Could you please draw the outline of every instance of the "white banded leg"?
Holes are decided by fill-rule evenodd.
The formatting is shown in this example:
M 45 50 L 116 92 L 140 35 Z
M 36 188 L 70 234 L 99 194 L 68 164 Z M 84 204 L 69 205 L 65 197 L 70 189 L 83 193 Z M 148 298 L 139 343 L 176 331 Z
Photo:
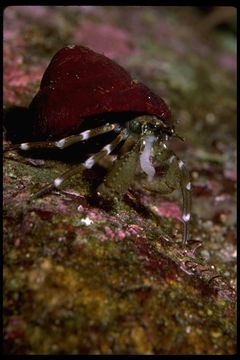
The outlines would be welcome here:
M 123 143 L 117 154 L 111 155 L 107 155 L 103 158 L 98 161 L 98 164 L 102 167 L 106 169 L 109 169 L 114 163 L 116 161 L 125 154 L 131 151 L 134 146 L 136 143 L 136 138 L 129 134 L 129 135 L 125 141 Z
M 183 235 L 183 239 L 182 243 L 184 246 L 188 242 L 189 234 L 189 222 L 191 218 L 191 186 L 190 175 L 188 170 L 185 164 L 182 160 L 178 159 L 174 152 L 168 149 L 167 145 L 163 143 L 162 146 L 162 153 L 161 155 L 165 161 L 168 160 L 169 164 L 169 168 L 167 172 L 166 178 L 166 182 L 170 189 L 172 187 L 172 191 L 180 185 L 182 196 L 183 201 L 182 206 Z
M 35 198 L 43 195 L 55 188 L 59 188 L 64 181 L 80 171 L 84 170 L 85 169 L 91 169 L 94 165 L 96 163 L 101 159 L 110 154 L 117 146 L 120 142 L 127 138 L 128 134 L 126 129 L 125 129 L 121 131 L 111 143 L 106 145 L 97 153 L 92 155 L 82 163 L 80 165 L 76 166 L 65 172 L 59 177 L 58 177 L 51 183 L 42 188 L 41 190 L 34 194 L 33 194 L 31 198 Z
M 189 222 L 191 218 L 191 188 L 190 175 L 183 161 L 182 160 L 178 160 L 178 165 L 180 172 L 180 186 L 182 194 L 183 200 L 183 212 L 182 217 L 184 229 L 183 238 L 183 244 L 184 246 L 187 242 L 189 237 Z
M 27 142 L 19 144 L 9 145 L 4 148 L 4 151 L 15 150 L 13 149 L 21 150 L 25 151 L 33 149 L 42 149 L 40 148 L 49 149 L 53 148 L 58 149 L 63 149 L 68 147 L 73 144 L 83 141 L 87 140 L 90 138 L 112 131 L 120 131 L 119 125 L 117 124 L 110 124 L 108 123 L 104 125 L 99 127 L 88 130 L 86 130 L 78 134 L 69 136 L 65 138 L 63 138 L 57 141 L 47 141 L 31 142 Z

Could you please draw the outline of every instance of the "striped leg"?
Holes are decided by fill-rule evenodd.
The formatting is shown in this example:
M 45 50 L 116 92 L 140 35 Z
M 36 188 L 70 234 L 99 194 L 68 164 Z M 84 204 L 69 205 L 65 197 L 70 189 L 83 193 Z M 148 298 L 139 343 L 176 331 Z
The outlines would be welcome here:
M 191 218 L 191 187 L 190 174 L 183 161 L 179 160 L 178 161 L 178 165 L 180 172 L 180 184 L 183 200 L 183 213 L 182 217 L 184 229 L 183 244 L 184 245 L 186 245 L 189 237 L 189 222 Z
M 15 150 L 13 149 L 21 150 L 25 150 L 25 151 L 33 149 L 42 149 L 40 148 L 49 149 L 53 148 L 58 149 L 63 149 L 68 147 L 74 144 L 82 141 L 87 140 L 92 137 L 103 134 L 107 132 L 114 131 L 119 132 L 120 128 L 118 124 L 110 124 L 108 123 L 104 125 L 93 129 L 84 131 L 76 135 L 72 135 L 57 141 L 46 141 L 23 143 L 19 144 L 9 145 L 4 148 L 4 151 Z
M 136 143 L 137 139 L 130 134 L 124 142 L 119 150 L 117 154 L 111 155 L 107 155 L 103 158 L 100 159 L 97 163 L 102 167 L 107 170 L 108 170 L 112 167 L 113 163 L 123 156 L 123 155 L 132 150 L 132 149 Z M 124 176 L 124 175 L 125 174 L 121 175 Z
M 63 182 L 75 174 L 85 169 L 91 169 L 94 165 L 96 163 L 101 159 L 112 152 L 120 142 L 126 139 L 128 135 L 127 130 L 123 129 L 111 143 L 106 145 L 97 153 L 92 155 L 83 163 L 79 165 L 72 168 L 64 173 L 59 177 L 58 177 L 51 183 L 42 188 L 41 190 L 34 194 L 33 194 L 31 198 L 35 198 L 43 195 L 55 188 L 59 188 Z

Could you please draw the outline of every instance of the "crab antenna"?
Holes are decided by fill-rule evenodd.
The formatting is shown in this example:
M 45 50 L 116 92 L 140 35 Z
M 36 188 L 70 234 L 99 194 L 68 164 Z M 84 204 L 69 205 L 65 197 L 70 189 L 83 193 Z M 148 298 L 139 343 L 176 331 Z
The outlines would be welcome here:
M 175 137 L 179 139 L 184 142 L 185 140 L 185 138 L 176 133 L 175 133 L 171 136 L 174 137 Z

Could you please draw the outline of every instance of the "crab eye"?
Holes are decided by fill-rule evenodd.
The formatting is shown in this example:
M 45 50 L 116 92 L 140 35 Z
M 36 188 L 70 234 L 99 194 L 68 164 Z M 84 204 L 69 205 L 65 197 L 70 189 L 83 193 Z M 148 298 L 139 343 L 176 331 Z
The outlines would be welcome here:
M 138 119 L 139 118 L 137 118 L 130 120 L 127 124 L 127 129 L 128 127 L 129 131 L 135 134 L 140 134 L 142 129 L 142 126 Z
M 170 127 L 172 128 L 167 128 L 167 132 L 169 136 L 173 135 L 175 132 L 175 131 L 174 127 Z

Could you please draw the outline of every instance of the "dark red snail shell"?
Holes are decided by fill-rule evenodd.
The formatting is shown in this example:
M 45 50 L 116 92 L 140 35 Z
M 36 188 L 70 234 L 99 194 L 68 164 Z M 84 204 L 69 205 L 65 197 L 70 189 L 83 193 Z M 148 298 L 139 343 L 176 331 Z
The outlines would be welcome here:
M 69 46 L 58 51 L 51 61 L 44 74 L 41 82 L 40 89 L 32 101 L 29 108 L 35 116 L 33 118 L 35 122 L 33 128 L 32 140 L 55 138 L 55 139 L 67 136 L 80 130 L 85 118 L 101 114 L 125 112 L 141 113 L 154 115 L 160 118 L 166 123 L 170 123 L 170 111 L 167 105 L 160 97 L 156 95 L 146 86 L 133 80 L 127 71 L 119 65 L 105 56 L 87 48 L 82 46 Z

